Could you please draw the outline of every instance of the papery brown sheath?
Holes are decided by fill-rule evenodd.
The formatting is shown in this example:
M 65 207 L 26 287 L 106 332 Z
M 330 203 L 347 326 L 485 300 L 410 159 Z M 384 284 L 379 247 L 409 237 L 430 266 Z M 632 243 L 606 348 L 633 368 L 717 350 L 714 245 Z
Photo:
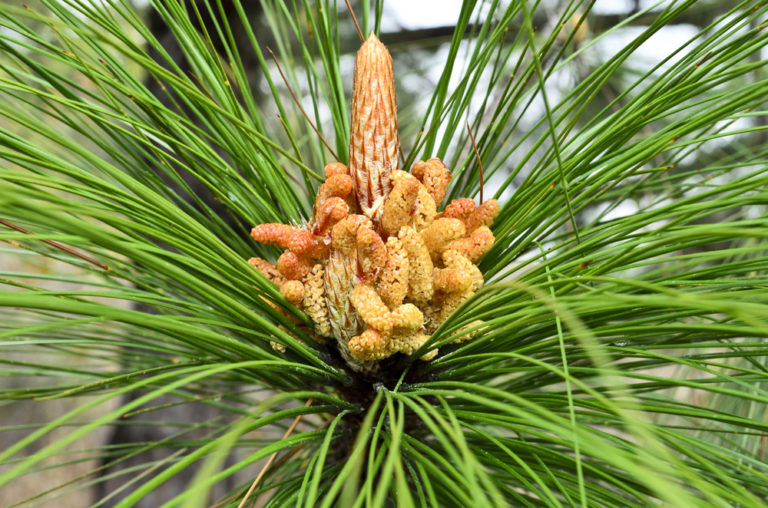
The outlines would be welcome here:
M 349 157 L 349 170 L 353 178 L 357 212 L 370 218 L 374 224 L 374 229 L 379 230 L 379 223 L 384 201 L 391 188 L 391 172 L 397 169 L 397 160 L 400 148 L 398 134 L 397 107 L 392 59 L 387 49 L 372 32 L 358 52 L 356 57 L 352 103 Z

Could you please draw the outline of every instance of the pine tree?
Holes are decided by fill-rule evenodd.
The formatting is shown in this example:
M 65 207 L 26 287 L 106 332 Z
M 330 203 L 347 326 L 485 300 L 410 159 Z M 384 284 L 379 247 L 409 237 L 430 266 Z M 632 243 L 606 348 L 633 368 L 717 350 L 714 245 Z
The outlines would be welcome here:
M 4 242 L 0 267 L 0 330 L 6 411 L 73 400 L 71 412 L 26 426 L 5 425 L 1 433 L 21 436 L 0 452 L 0 488 L 76 464 L 97 464 L 67 483 L 50 481 L 25 503 L 37 502 L 97 484 L 113 486 L 94 505 L 135 506 L 176 476 L 191 478 L 164 506 L 242 506 L 259 501 L 269 506 L 763 506 L 768 492 L 765 456 L 768 307 L 766 76 L 766 1 L 721 2 L 670 0 L 638 9 L 622 21 L 590 13 L 594 1 L 464 1 L 453 32 L 436 53 L 382 34 L 382 2 L 359 4 L 361 34 L 378 33 L 393 55 L 395 82 L 429 72 L 430 58 L 441 54 L 442 71 L 423 101 L 411 90 L 397 90 L 401 170 L 435 156 L 454 174 L 443 204 L 462 197 L 501 204 L 491 228 L 496 241 L 477 263 L 485 282 L 410 354 L 394 353 L 373 370 L 352 368 L 333 341 L 320 341 L 311 318 L 247 261 L 254 256 L 274 262 L 282 250 L 250 239 L 249 228 L 266 222 L 300 226 L 310 221 L 326 163 L 349 162 L 352 56 L 360 45 L 347 7 L 331 2 L 261 1 L 261 22 L 238 1 L 151 1 L 149 7 L 168 26 L 190 69 L 183 69 L 148 28 L 145 13 L 126 2 L 47 1 L 0 6 L 0 241 Z M 638 61 L 638 47 L 671 26 L 703 16 L 699 33 L 647 68 Z M 163 439 L 72 449 L 83 435 L 118 426 L 170 429 Z M 600 47 L 631 25 L 634 36 L 600 61 Z M 209 407 L 195 420 L 173 419 L 169 406 Z M 14 268 L 18 256 L 40 271 Z M 291 101 L 294 92 L 307 117 Z

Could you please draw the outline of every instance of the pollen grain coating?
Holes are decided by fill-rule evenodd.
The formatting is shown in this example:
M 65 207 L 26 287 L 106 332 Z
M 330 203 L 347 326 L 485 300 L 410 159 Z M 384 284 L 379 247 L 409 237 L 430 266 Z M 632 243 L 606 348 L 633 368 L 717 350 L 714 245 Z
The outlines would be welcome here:
M 420 348 L 444 320 L 483 285 L 483 278 L 475 262 L 489 250 L 495 240 L 489 227 L 500 210 L 495 199 L 477 205 L 469 198 L 454 199 L 441 213 L 437 212 L 453 175 L 437 157 L 414 163 L 410 173 L 398 169 L 399 144 L 392 60 L 386 47 L 372 34 L 358 52 L 355 68 L 349 155 L 349 167 L 336 161 L 324 167 L 325 181 L 318 190 L 310 223 L 301 228 L 274 223 L 255 226 L 250 235 L 258 242 L 286 249 L 274 265 L 260 258 L 251 258 L 250 264 L 279 287 L 282 296 L 305 312 L 313 322 L 317 339 L 334 338 L 342 356 L 354 371 L 376 374 L 381 360 L 397 353 L 411 354 Z M 421 357 L 429 361 L 438 353 L 435 348 Z M 455 341 L 471 338 L 464 334 Z

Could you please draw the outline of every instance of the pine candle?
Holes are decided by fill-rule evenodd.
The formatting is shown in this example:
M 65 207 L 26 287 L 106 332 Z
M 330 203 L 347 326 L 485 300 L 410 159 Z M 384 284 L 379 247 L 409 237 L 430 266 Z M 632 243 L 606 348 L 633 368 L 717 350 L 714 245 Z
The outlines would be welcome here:
M 389 52 L 373 33 L 361 47 L 356 57 L 348 166 L 336 161 L 325 166 L 325 181 L 317 192 L 311 222 L 300 228 L 276 223 L 256 225 L 250 235 L 258 242 L 286 249 L 274 265 L 260 258 L 251 258 L 248 262 L 279 287 L 284 298 L 304 311 L 312 321 L 317 338 L 334 338 L 344 360 L 356 371 L 375 372 L 379 361 L 396 353 L 410 354 L 419 349 L 456 308 L 483 285 L 483 276 L 475 264 L 495 241 L 489 226 L 498 213 L 498 201 L 490 199 L 478 205 L 468 197 L 454 200 L 438 213 L 452 174 L 438 158 L 415 162 L 410 173 L 398 169 L 399 144 L 393 67 Z M 438 353 L 435 348 L 420 359 L 429 361 Z M 284 347 L 273 343 L 276 350 Z

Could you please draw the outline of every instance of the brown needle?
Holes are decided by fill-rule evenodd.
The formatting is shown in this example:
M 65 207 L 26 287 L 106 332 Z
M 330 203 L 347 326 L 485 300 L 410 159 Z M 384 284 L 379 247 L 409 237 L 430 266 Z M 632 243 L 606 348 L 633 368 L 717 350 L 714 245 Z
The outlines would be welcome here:
M 76 251 L 72 248 L 55 241 L 42 239 L 41 241 L 53 247 L 61 250 L 69 254 L 84 260 L 93 264 L 104 270 L 109 270 L 109 266 L 83 254 Z M 0 223 L 10 228 L 25 234 L 35 234 L 30 231 L 23 228 L 4 219 L 0 219 Z
M 337 154 L 333 150 L 323 137 L 306 112 L 299 101 L 296 95 L 289 84 L 283 71 L 275 55 L 271 49 L 267 47 L 267 49 L 276 65 L 282 79 L 289 91 L 295 104 L 296 104 L 312 128 L 329 151 L 338 162 L 340 160 Z
M 484 176 L 483 169 L 481 160 L 472 132 L 470 128 L 469 122 L 467 122 L 467 128 L 473 149 L 476 156 L 477 162 L 479 167 L 480 187 L 480 204 L 483 204 L 483 198 Z
M 269 458 L 266 464 L 265 464 L 256 478 L 253 482 L 238 506 L 238 508 L 243 508 L 249 497 L 260 481 L 263 476 L 274 460 L 278 453 L 276 450 Z M 292 432 L 304 414 L 299 414 L 294 420 L 281 439 L 286 439 Z M 314 399 L 310 398 L 307 401 L 304 407 L 310 406 Z
M 360 38 L 361 42 L 365 43 L 365 39 L 357 20 L 353 10 L 349 1 L 350 0 L 345 0 L 348 10 L 351 16 L 357 31 Z

